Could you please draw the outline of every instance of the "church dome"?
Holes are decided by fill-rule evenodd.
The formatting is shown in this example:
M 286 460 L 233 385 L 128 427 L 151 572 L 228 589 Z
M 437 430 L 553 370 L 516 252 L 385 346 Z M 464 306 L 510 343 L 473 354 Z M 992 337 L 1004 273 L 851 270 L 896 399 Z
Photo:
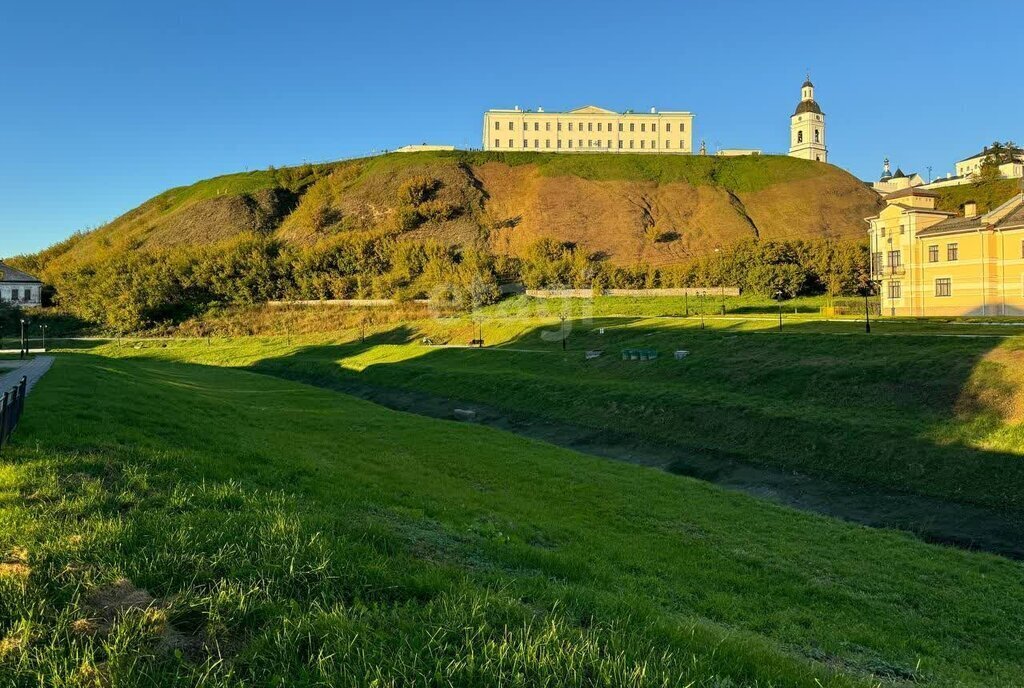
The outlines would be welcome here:
M 803 114 L 806 113 L 823 114 L 817 102 L 813 100 L 803 100 L 798 105 L 793 115 Z
M 813 88 L 814 86 L 808 77 L 808 79 L 802 84 L 802 88 L 804 88 L 808 87 Z

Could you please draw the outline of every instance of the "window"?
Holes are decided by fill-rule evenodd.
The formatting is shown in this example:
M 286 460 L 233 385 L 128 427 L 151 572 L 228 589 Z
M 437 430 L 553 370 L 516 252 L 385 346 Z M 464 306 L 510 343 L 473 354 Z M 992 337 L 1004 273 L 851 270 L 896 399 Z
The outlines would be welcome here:
M 630 123 L 629 127 L 629 131 L 631 132 L 635 131 L 635 125 L 634 123 Z
M 668 140 L 666 140 L 665 144 L 665 148 L 670 148 L 671 146 L 671 142 Z
M 607 148 L 612 148 L 612 142 L 613 141 L 609 140 L 607 142 Z
M 560 122 L 558 122 L 556 126 L 557 130 L 558 131 L 562 131 L 562 123 Z
M 551 122 L 546 122 L 545 125 L 545 131 L 549 131 L 551 130 L 550 123 Z
M 603 124 L 599 123 L 597 125 L 597 131 L 602 131 L 602 125 Z
M 508 142 L 508 146 L 509 148 L 513 148 L 514 146 L 514 141 L 513 139 L 509 139 Z
M 640 130 L 642 132 L 646 131 L 645 130 L 645 123 L 641 123 Z
M 568 130 L 571 131 L 573 130 L 573 124 L 574 123 L 570 122 L 568 124 Z
M 656 123 L 652 123 L 651 131 L 653 132 L 657 131 L 657 125 Z
M 657 147 L 656 142 L 657 141 L 653 140 L 652 139 L 650 148 L 654 149 Z
M 797 143 L 802 143 L 803 141 L 803 132 L 798 130 L 797 135 Z
M 551 144 L 550 139 L 546 139 L 545 142 L 545 148 L 550 148 L 551 146 Z
M 568 139 L 568 147 L 571 148 L 573 147 L 573 141 L 572 139 Z
M 619 140 L 618 143 L 618 148 L 622 149 L 624 144 L 625 143 L 621 140 Z
M 27 302 L 31 301 L 32 297 L 31 296 L 31 289 L 27 288 L 25 288 L 23 292 L 23 299 L 26 303 Z
M 510 131 L 514 130 L 514 123 L 510 121 L 508 124 L 508 128 Z
M 539 141 L 538 139 L 534 139 L 534 148 L 539 148 Z
M 562 147 L 562 143 L 561 139 L 558 139 L 556 142 L 556 147 L 560 149 Z
M 494 147 L 496 148 L 500 147 L 500 139 L 495 139 L 494 142 Z
M 883 254 L 880 252 L 873 252 L 871 259 L 871 265 L 873 273 L 878 273 L 881 271 L 882 265 Z
M 939 245 L 931 245 L 928 249 L 928 259 L 930 263 L 935 263 L 939 261 Z
M 640 147 L 641 149 L 645 148 L 645 140 L 640 139 Z
M 495 121 L 495 130 L 500 130 L 500 121 Z
M 587 140 L 587 146 L 588 148 L 593 147 L 593 141 L 591 140 Z
M 587 126 L 587 131 L 592 131 L 593 129 L 593 125 L 592 123 L 588 123 Z
M 629 148 L 632 149 L 634 148 L 634 140 L 631 139 L 629 142 Z
M 578 141 L 578 147 L 583 147 L 583 141 L 584 140 L 580 139 Z
M 671 132 L 671 123 L 669 122 L 667 122 L 665 127 L 665 131 L 667 132 Z
M 883 228 L 880 228 L 880 235 L 881 237 L 885 237 L 886 235 L 886 231 L 885 227 L 881 227 Z
M 951 278 L 940 278 L 935 280 L 935 297 L 947 297 L 951 296 Z
M 523 139 L 522 146 L 523 148 L 527 148 L 529 144 L 528 140 L 527 139 Z
M 815 129 L 815 143 L 820 143 L 820 131 L 817 129 Z
M 951 243 L 947 245 L 947 261 L 958 261 L 958 243 Z
M 901 250 L 890 250 L 889 253 L 889 264 L 891 268 L 896 268 L 901 266 Z
M 900 226 L 899 224 L 899 232 L 901 235 L 905 234 L 905 226 L 901 224 Z
M 621 132 L 623 131 L 623 123 L 619 122 L 621 123 L 618 123 L 618 131 Z
M 685 150 L 685 142 L 684 140 L 680 140 L 679 144 L 679 148 L 682 150 Z
M 1021 247 L 1021 257 L 1024 258 L 1024 240 L 1022 240 Z
M 681 123 L 680 126 L 680 132 L 685 132 L 685 123 Z
M 18 293 L 17 289 L 12 289 L 11 292 L 11 301 L 16 303 L 19 299 L 18 298 Z
M 901 281 L 890 281 L 888 284 L 888 297 L 890 300 L 899 299 L 901 298 Z

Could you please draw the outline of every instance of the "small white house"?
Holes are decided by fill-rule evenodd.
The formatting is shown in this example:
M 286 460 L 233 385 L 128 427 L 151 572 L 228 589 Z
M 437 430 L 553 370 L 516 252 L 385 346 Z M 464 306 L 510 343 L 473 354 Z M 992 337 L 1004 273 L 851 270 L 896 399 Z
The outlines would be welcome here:
M 37 307 L 42 305 L 42 291 L 43 283 L 38 278 L 16 269 L 0 261 L 0 301 L 18 306 Z

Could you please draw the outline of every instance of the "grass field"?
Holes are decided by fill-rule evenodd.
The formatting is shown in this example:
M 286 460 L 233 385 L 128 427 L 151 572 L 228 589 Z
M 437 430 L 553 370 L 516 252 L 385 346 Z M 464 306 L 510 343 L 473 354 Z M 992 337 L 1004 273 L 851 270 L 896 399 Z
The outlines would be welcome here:
M 1024 337 L 1005 336 L 1018 331 L 1015 325 L 882 321 L 868 337 L 861 322 L 788 317 L 781 333 L 773 316 L 707 319 L 703 330 L 696 318 L 597 318 L 569 323 L 567 351 L 562 352 L 558 320 L 486 317 L 387 325 L 363 343 L 351 339 L 357 335 L 231 339 L 210 348 L 205 340 L 149 345 L 152 355 L 240 367 L 341 390 L 367 385 L 415 391 L 494 407 L 519 420 L 544 419 L 592 430 L 596 435 L 719 458 L 973 504 L 1015 513 L 1024 512 L 1024 435 L 1022 430 Z M 420 339 L 465 344 L 480 331 L 492 348 L 484 350 L 423 346 Z M 636 347 L 658 349 L 662 355 L 657 361 L 622 361 L 620 351 Z M 601 359 L 584 361 L 584 350 L 605 350 Z M 683 348 L 691 353 L 684 361 L 674 361 L 670 353 Z
M 237 342 L 144 348 L 106 346 L 61 356 L 32 397 L 22 426 L 0 463 L 0 676 L 2 685 L 118 686 L 495 685 L 718 686 L 1019 685 L 1023 679 L 1024 569 L 1009 560 L 923 544 L 900 534 L 871 530 L 792 511 L 663 472 L 581 455 L 497 431 L 393 412 L 337 393 L 267 376 L 185 361 L 216 357 L 221 363 L 253 356 L 257 341 Z M 502 352 L 463 352 L 469 366 L 481 356 Z

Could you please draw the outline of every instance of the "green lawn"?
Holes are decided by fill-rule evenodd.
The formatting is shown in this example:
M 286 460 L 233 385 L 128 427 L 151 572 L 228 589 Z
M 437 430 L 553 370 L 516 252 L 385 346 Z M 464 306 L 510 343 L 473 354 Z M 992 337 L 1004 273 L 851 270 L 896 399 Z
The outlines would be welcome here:
M 249 353 L 230 343 L 94 349 L 109 355 L 63 354 L 33 395 L 15 441 L 0 461 L 0 684 L 16 686 L 243 686 L 369 685 L 574 686 L 863 686 L 885 684 L 1008 686 L 1023 682 L 1024 568 L 1009 560 L 923 544 L 897 533 L 871 530 L 793 511 L 660 471 L 580 455 L 497 431 L 397 413 L 330 391 L 243 371 L 171 360 L 206 357 L 239 363 L 259 344 L 248 340 Z
M 379 330 L 366 344 L 340 338 L 239 338 L 209 348 L 204 341 L 175 343 L 152 354 L 241 367 L 340 390 L 366 386 L 403 389 L 488 405 L 520 420 L 543 419 L 591 429 L 612 439 L 806 473 L 832 479 L 966 502 L 1019 513 L 1024 511 L 1024 429 L 1014 415 L 1024 402 L 1024 381 L 1017 372 L 1024 357 L 1024 338 L 997 336 L 1016 331 L 1015 326 L 895 322 L 876 323 L 873 335 L 864 335 L 862 322 L 788 318 L 781 333 L 774 318 L 708 319 L 702 331 L 697 319 L 603 318 L 571 322 L 568 351 L 562 352 L 558 320 L 495 318 L 482 320 L 484 338 L 495 347 L 484 351 L 422 346 L 420 337 L 465 344 L 478 333 L 472 320 L 432 321 Z M 640 347 L 660 350 L 658 361 L 622 361 L 620 351 Z M 604 349 L 604 357 L 586 362 L 584 350 Z M 691 353 L 679 362 L 670 354 L 681 348 Z

